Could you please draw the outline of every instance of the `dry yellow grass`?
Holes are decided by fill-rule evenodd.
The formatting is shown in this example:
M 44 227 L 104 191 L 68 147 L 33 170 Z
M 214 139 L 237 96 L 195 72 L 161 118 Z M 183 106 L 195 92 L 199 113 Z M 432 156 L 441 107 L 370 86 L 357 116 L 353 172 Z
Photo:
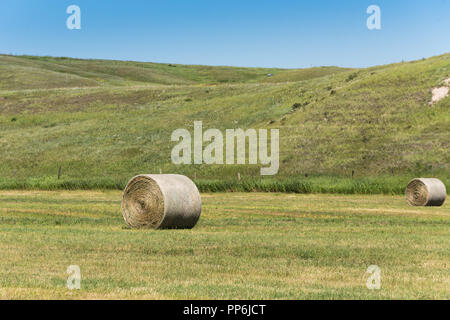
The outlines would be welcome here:
M 258 193 L 203 194 L 203 213 L 197 226 L 191 230 L 129 230 L 123 221 L 120 210 L 121 193 L 114 191 L 55 191 L 3 191 L 0 195 L 0 298 L 5 299 L 276 299 L 450 299 L 449 273 L 450 257 L 450 209 L 447 204 L 439 208 L 409 207 L 402 196 L 306 195 Z M 69 265 L 79 265 L 82 273 L 81 290 L 66 289 L 66 270 Z M 374 264 L 381 268 L 381 290 L 370 290 L 366 288 L 367 267 Z

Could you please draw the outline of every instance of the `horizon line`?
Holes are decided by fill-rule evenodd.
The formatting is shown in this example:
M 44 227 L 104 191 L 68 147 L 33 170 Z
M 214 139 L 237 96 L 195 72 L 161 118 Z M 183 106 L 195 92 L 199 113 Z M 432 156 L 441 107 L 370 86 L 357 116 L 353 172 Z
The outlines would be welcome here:
M 25 57 L 51 58 L 58 59 L 86 60 L 109 61 L 145 63 L 158 64 L 191 66 L 214 67 L 242 68 L 249 69 L 268 69 L 297 70 L 301 69 L 322 68 L 330 68 L 332 67 L 346 69 L 365 69 L 380 66 L 385 66 L 394 64 L 403 63 L 414 62 L 426 59 L 437 57 L 444 55 L 449 54 L 450 52 L 446 52 L 439 54 L 421 58 L 417 59 L 404 60 L 391 62 L 384 64 L 380 64 L 365 66 L 353 67 L 334 65 L 326 65 L 316 66 L 312 65 L 309 67 L 296 67 L 292 68 L 282 67 L 270 67 L 248 66 L 227 65 L 213 64 L 209 65 L 205 64 L 185 63 L 166 62 L 160 61 L 158 62 L 154 61 L 132 60 L 126 59 L 92 58 L 85 58 L 65 56 L 39 55 L 25 54 L 3 53 L 0 52 L 0 56 Z

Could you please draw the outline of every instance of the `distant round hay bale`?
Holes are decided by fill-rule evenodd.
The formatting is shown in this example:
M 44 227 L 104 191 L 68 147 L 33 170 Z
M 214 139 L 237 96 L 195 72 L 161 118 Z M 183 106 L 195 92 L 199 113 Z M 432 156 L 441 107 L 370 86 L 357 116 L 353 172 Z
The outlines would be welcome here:
M 446 196 L 446 188 L 444 184 L 438 179 L 432 178 L 416 178 L 409 182 L 406 188 L 406 198 L 408 203 L 413 206 L 441 206 L 445 202 Z
M 132 178 L 127 185 L 124 191 L 122 201 L 122 214 L 127 225 L 133 228 L 173 229 L 177 228 L 184 229 L 194 227 L 200 217 L 201 209 L 201 200 L 199 192 L 196 186 L 190 179 L 185 176 L 173 174 L 149 174 L 147 175 L 139 175 Z

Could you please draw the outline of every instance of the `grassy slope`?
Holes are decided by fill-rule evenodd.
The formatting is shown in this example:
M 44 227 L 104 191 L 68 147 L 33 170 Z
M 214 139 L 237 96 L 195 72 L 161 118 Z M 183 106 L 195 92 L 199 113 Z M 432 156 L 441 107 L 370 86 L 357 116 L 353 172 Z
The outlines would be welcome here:
M 265 194 L 203 194 L 203 213 L 198 225 L 193 230 L 170 230 L 158 231 L 126 229 L 120 213 L 120 191 L 98 192 L 94 191 L 56 192 L 2 191 L 0 195 L 0 298 L 57 299 L 84 298 L 233 299 L 450 299 L 448 271 L 450 210 L 448 204 L 441 208 L 415 208 L 406 206 L 402 196 L 352 196 Z M 82 276 L 82 290 L 71 291 L 66 288 L 67 266 L 80 265 Z M 368 265 L 377 264 L 381 269 L 381 290 L 368 290 L 366 286 Z
M 28 185 L 55 185 L 56 168 L 62 164 L 64 181 L 89 181 L 88 186 L 107 184 L 121 185 L 134 174 L 145 172 L 178 172 L 205 179 L 224 179 L 241 172 L 241 176 L 258 178 L 260 166 L 173 166 L 169 154 L 175 143 L 170 141 L 171 132 L 178 127 L 192 130 L 193 121 L 202 119 L 204 128 L 280 128 L 280 171 L 278 177 L 303 177 L 306 172 L 310 175 L 348 176 L 353 169 L 356 177 L 398 175 L 402 184 L 414 175 L 435 175 L 449 182 L 450 99 L 446 98 L 432 107 L 427 104 L 431 99 L 430 89 L 450 76 L 450 53 L 430 59 L 365 69 L 351 70 L 331 67 L 296 70 L 192 66 L 131 62 L 68 59 L 64 58 L 0 56 L 0 186 L 13 187 L 26 180 Z
M 98 60 L 88 60 L 61 58 L 25 56 L 8 56 L 0 55 L 0 89 L 7 90 L 83 87 L 106 86 L 110 85 L 123 86 L 149 84 L 161 84 L 165 85 L 178 84 L 218 83 L 271 82 L 297 81 L 315 78 L 334 73 L 345 71 L 346 69 L 331 67 L 326 67 L 297 70 L 291 70 L 259 68 L 218 67 L 189 65 L 147 63 L 128 61 Z M 273 73 L 273 77 L 267 77 L 269 73 Z

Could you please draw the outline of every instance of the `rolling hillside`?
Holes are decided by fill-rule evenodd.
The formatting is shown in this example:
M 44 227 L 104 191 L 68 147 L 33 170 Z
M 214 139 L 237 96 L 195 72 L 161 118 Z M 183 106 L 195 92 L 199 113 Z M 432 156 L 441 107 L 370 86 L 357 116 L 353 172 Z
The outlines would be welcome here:
M 404 181 L 415 175 L 433 175 L 449 181 L 450 145 L 450 97 L 430 106 L 432 88 L 442 85 L 450 75 L 450 53 L 429 59 L 363 69 L 348 69 L 328 67 L 295 70 L 196 66 L 119 61 L 0 55 L 0 180 L 9 185 L 14 182 L 32 185 L 40 181 L 55 181 L 59 165 L 65 182 L 72 180 L 91 182 L 107 180 L 121 184 L 136 173 L 151 172 L 177 172 L 204 179 L 228 179 L 240 172 L 243 177 L 259 178 L 260 165 L 173 165 L 169 154 L 175 143 L 169 139 L 176 128 L 185 128 L 192 132 L 194 121 L 202 120 L 204 129 L 261 128 L 280 128 L 280 170 L 275 179 L 322 176 L 349 177 L 353 170 L 355 178 L 401 176 Z

